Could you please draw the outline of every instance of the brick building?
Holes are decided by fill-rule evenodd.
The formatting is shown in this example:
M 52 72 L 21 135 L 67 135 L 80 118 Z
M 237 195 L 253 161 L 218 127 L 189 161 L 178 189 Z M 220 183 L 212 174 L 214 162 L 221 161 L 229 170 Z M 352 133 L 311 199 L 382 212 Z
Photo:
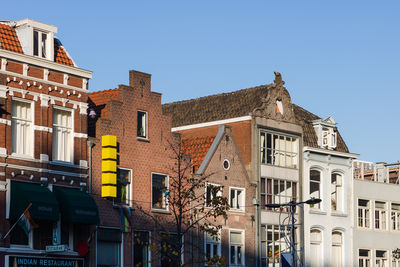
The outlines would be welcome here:
M 86 259 L 78 254 L 78 246 L 84 247 L 89 236 L 91 225 L 98 223 L 98 212 L 94 201 L 86 192 L 88 185 L 87 112 L 88 79 L 92 78 L 92 72 L 78 68 L 56 36 L 57 27 L 28 19 L 18 21 L 0 21 L 0 206 L 0 266 L 20 266 L 24 263 L 45 260 L 50 264 L 72 263 L 82 267 Z M 38 226 L 27 234 L 17 225 L 5 239 L 5 235 L 30 203 L 33 204 L 29 209 L 32 218 Z M 85 255 L 83 248 L 81 255 Z
M 193 243 L 201 243 L 198 255 L 194 253 L 193 258 L 212 257 L 218 255 L 223 257 L 225 261 L 225 266 L 234 265 L 256 266 L 255 243 L 255 236 L 256 206 L 253 205 L 253 201 L 256 197 L 256 184 L 251 182 L 245 169 L 239 150 L 232 132 L 232 127 L 221 125 L 216 136 L 211 136 L 183 139 L 182 142 L 184 151 L 191 155 L 196 175 L 203 175 L 207 177 L 205 187 L 200 189 L 205 190 L 206 198 L 206 203 L 214 198 L 212 190 L 209 186 L 217 187 L 221 187 L 218 193 L 227 198 L 229 202 L 230 208 L 227 214 L 227 219 L 220 217 L 210 222 L 214 225 L 221 225 L 222 227 L 218 234 L 218 238 L 214 238 L 207 234 L 202 234 L 196 237 L 200 240 Z M 234 244 L 230 247 L 230 241 Z
M 312 122 L 321 118 L 292 103 L 289 93 L 284 86 L 284 81 L 279 73 L 275 73 L 275 79 L 273 84 L 264 85 L 232 92 L 192 99 L 163 105 L 163 112 L 172 115 L 172 131 L 181 134 L 183 139 L 203 138 L 216 135 L 221 124 L 230 126 L 250 181 L 257 186 L 256 199 L 254 203 L 256 207 L 256 216 L 254 236 L 255 244 L 253 253 L 258 257 L 257 266 L 279 266 L 282 253 L 290 253 L 289 237 L 290 227 L 281 228 L 283 218 L 287 217 L 286 210 L 267 208 L 265 204 L 279 204 L 307 199 L 313 196 L 306 189 L 309 185 L 304 183 L 304 173 L 309 173 L 309 169 L 304 170 L 303 148 L 310 150 L 320 149 L 327 154 L 333 154 L 340 158 L 344 156 L 351 160 L 353 156 L 348 153 L 348 149 L 336 127 L 332 127 L 331 134 L 335 136 L 335 148 L 320 147 L 319 143 L 320 137 Z M 304 228 L 296 229 L 295 241 L 298 252 L 304 250 Z M 298 225 L 302 226 L 304 221 L 301 212 L 297 212 L 295 218 Z M 299 253 L 299 260 L 304 261 L 304 255 Z M 238 265 L 230 257 L 230 265 Z M 245 252 L 250 251 L 244 246 Z M 316 216 L 317 220 L 323 218 Z
M 89 114 L 96 114 L 89 122 L 89 130 L 90 140 L 94 142 L 93 153 L 93 194 L 99 206 L 100 222 L 97 233 L 97 244 L 95 245 L 97 265 L 108 264 L 115 266 L 147 266 L 151 262 L 151 266 L 168 266 L 162 263 L 162 252 L 150 248 L 150 239 L 154 243 L 160 240 L 159 233 L 161 225 L 174 225 L 168 223 L 172 216 L 165 199 L 166 191 L 162 190 L 162 186 L 168 189 L 169 180 L 171 176 L 171 167 L 174 163 L 169 147 L 169 142 L 175 142 L 170 130 L 171 126 L 170 117 L 163 114 L 161 107 L 161 94 L 151 91 L 151 75 L 133 70 L 129 72 L 129 85 L 120 85 L 117 89 L 89 93 Z M 116 136 L 118 147 L 118 167 L 117 171 L 118 183 L 117 198 L 113 199 L 101 198 L 102 177 L 101 152 L 102 147 L 101 137 L 105 135 L 111 135 Z M 112 259 L 103 257 L 105 250 L 112 248 L 117 256 Z M 128 218 L 129 224 L 128 230 L 122 231 L 124 217 Z M 123 215 L 121 209 L 128 207 L 131 211 L 131 215 L 127 214 Z M 145 213 L 139 212 L 138 207 L 144 208 Z M 111 240 L 108 236 L 113 236 Z

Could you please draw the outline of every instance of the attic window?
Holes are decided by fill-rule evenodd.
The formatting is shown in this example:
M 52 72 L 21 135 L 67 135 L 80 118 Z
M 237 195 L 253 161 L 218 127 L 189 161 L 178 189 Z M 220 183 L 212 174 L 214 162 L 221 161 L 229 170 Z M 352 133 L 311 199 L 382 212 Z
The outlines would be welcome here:
M 229 170 L 230 167 L 230 163 L 228 159 L 225 159 L 223 162 L 223 167 L 225 170 Z
M 36 56 L 44 58 L 47 58 L 48 54 L 48 37 L 46 33 L 36 30 L 34 30 L 33 33 L 33 55 Z
M 323 128 L 322 133 L 322 147 L 330 149 L 335 149 L 336 147 L 337 136 L 333 129 L 331 128 Z

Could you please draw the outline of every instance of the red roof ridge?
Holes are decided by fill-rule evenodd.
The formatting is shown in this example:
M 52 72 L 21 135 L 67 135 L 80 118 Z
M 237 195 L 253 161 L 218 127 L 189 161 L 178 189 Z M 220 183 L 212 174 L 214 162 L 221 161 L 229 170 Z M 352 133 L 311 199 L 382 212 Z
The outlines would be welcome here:
M 115 89 L 110 89 L 102 90 L 88 93 L 90 94 L 88 95 L 94 95 L 108 93 L 114 93 L 112 92 L 118 93 L 118 88 L 113 88 Z

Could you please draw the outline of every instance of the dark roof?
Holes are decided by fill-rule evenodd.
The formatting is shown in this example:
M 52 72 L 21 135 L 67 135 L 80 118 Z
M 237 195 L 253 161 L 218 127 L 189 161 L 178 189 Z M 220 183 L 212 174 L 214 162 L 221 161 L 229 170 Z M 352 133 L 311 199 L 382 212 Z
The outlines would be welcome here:
M 164 104 L 163 107 L 163 112 L 172 115 L 172 127 L 176 127 L 226 119 L 245 116 L 249 115 L 254 109 L 262 106 L 262 99 L 267 97 L 269 88 L 274 84 L 269 84 L 240 90 L 229 93 L 218 94 L 194 99 Z M 293 108 L 296 119 L 303 129 L 303 136 L 304 146 L 318 147 L 318 139 L 311 122 L 321 118 L 294 104 Z M 349 152 L 347 147 L 340 134 L 337 130 L 337 144 L 336 151 L 345 152 Z
M 265 85 L 236 91 L 230 93 L 226 93 L 208 96 L 195 99 L 165 104 L 163 106 L 163 112 L 166 113 L 172 114 L 172 126 L 176 127 L 206 122 L 220 120 L 244 116 L 248 116 L 254 109 L 262 105 L 262 98 L 266 97 L 268 93 L 268 88 L 272 85 Z

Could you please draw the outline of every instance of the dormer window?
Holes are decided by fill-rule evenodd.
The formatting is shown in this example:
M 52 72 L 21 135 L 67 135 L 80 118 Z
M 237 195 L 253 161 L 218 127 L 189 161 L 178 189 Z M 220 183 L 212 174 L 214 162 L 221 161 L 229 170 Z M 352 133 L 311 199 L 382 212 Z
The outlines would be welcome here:
M 47 33 L 42 32 L 37 30 L 34 30 L 33 33 L 33 55 L 36 56 L 44 58 L 47 58 L 48 52 L 48 44 L 47 46 L 48 40 Z
M 321 119 L 313 121 L 313 125 L 317 136 L 318 138 L 318 146 L 322 148 L 329 149 L 334 150 L 332 149 L 336 149 L 337 143 L 337 134 L 335 130 L 336 126 L 336 123 L 331 116 L 324 120 Z

